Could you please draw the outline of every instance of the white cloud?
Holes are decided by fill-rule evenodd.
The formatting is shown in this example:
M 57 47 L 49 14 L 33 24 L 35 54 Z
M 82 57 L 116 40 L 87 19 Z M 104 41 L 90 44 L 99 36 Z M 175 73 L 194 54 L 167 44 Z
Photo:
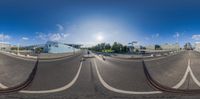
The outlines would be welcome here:
M 1 35 L 0 33 L 0 40 L 7 40 L 11 38 L 10 36 L 2 33 Z
M 63 31 L 64 30 L 64 26 L 60 24 L 56 24 L 56 26 L 57 26 L 59 31 Z
M 145 40 L 149 40 L 149 37 L 145 37 Z
M 61 41 L 61 42 L 66 40 L 66 38 L 71 34 L 67 33 L 60 32 L 64 30 L 64 29 L 63 25 L 59 24 L 56 24 L 56 25 L 58 28 L 59 32 L 55 33 L 50 33 L 36 32 L 37 36 L 37 38 L 42 40 L 45 41 Z
M 192 39 L 196 40 L 200 40 L 200 34 L 196 35 L 192 35 Z
M 29 38 L 27 37 L 22 37 L 22 40 L 29 40 Z
M 38 38 L 45 41 L 62 41 L 66 40 L 66 38 L 71 34 L 65 33 L 50 33 L 46 34 L 41 32 L 37 32 L 38 36 L 36 37 Z
M 195 44 L 200 44 L 200 42 L 195 42 Z
M 54 41 L 61 41 L 66 39 L 69 35 L 68 33 L 50 33 L 49 35 L 48 33 L 49 39 L 49 40 Z
M 80 47 L 89 47 L 94 46 L 98 43 L 94 42 L 75 42 L 75 44 L 81 44 L 82 46 Z
M 152 38 L 157 38 L 161 35 L 159 33 L 155 33 L 157 34 L 152 35 Z
M 37 36 L 37 38 L 42 40 L 47 41 L 48 39 L 48 35 L 42 32 L 36 32 Z
M 175 38 L 176 38 L 180 37 L 180 33 L 178 32 L 177 32 L 172 36 Z

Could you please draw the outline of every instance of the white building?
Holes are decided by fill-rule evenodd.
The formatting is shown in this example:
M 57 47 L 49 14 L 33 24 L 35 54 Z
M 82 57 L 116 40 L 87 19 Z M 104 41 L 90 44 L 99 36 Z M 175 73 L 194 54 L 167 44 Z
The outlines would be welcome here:
M 166 44 L 161 45 L 161 48 L 164 50 L 179 50 L 180 48 L 179 44 L 178 43 L 172 44 L 164 43 Z
M 172 44 L 165 43 L 165 44 L 160 45 L 161 49 L 164 50 L 179 50 L 180 48 L 179 44 L 178 43 Z M 155 50 L 155 45 L 150 45 L 146 46 L 146 49 L 149 50 Z
M 155 45 L 148 45 L 146 46 L 145 46 L 147 50 L 155 50 Z
M 0 50 L 6 50 L 7 51 L 11 49 L 11 44 L 10 44 L 6 42 L 0 42 Z
M 195 49 L 196 51 L 200 51 L 200 42 L 195 42 Z
M 59 42 L 49 41 L 45 44 L 44 48 L 44 52 L 49 53 L 62 53 L 73 52 L 81 50 L 79 49 L 81 45 L 73 44 L 68 44 Z

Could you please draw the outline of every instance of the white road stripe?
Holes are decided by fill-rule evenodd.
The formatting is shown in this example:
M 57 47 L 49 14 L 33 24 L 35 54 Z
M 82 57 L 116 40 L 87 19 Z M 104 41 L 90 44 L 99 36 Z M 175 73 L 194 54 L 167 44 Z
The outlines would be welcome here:
M 200 87 L 200 83 L 198 79 L 195 77 L 193 72 L 190 66 L 191 66 L 191 61 L 192 60 L 188 59 L 188 66 L 186 71 L 183 77 L 179 83 L 172 88 L 176 88 L 176 89 L 181 87 L 186 80 L 188 74 L 190 74 L 190 76 L 191 76 L 193 81 Z
M 98 69 L 96 61 L 94 59 L 94 62 L 97 74 L 100 81 L 104 87 L 111 91 L 124 94 L 158 94 L 163 92 L 159 91 L 152 91 L 144 92 L 132 91 L 128 91 L 119 89 L 112 87 L 105 82 L 101 76 Z
M 190 60 L 188 60 L 188 66 L 185 73 L 183 77 L 179 82 L 180 83 L 178 83 L 171 88 L 176 88 L 176 89 L 181 87 L 185 81 L 187 77 L 188 73 L 189 75 L 190 69 L 189 70 L 190 67 L 189 66 Z M 102 60 L 99 56 L 95 55 L 97 59 Z M 166 57 L 163 57 L 160 59 L 164 58 Z M 118 60 L 119 60 L 119 59 L 118 58 Z M 145 59 L 145 61 L 146 61 L 146 60 Z M 200 83 L 199 82 L 199 84 L 200 84 Z
M 142 92 L 128 91 L 122 90 L 114 88 L 109 85 L 104 81 L 99 72 L 97 66 L 96 61 L 94 61 L 96 69 L 99 79 L 103 85 L 103 86 L 112 91 L 120 93 L 133 94 L 149 94 L 162 93 L 159 91 L 146 92 Z M 200 82 L 195 76 L 190 66 L 191 65 L 191 61 L 192 60 L 188 59 L 188 64 L 187 68 L 183 77 L 179 82 L 180 83 L 178 83 L 171 88 L 173 88 L 177 89 L 181 87 L 184 83 L 185 82 L 188 75 L 190 74 L 190 75 L 195 83 L 200 87 Z M 96 57 L 96 58 L 100 60 L 102 59 L 97 56 Z M 163 57 L 160 59 L 165 58 L 167 57 Z M 120 60 L 119 58 L 118 60 Z M 146 59 L 145 61 L 147 61 Z
M 1 83 L 0 84 L 0 88 L 5 89 L 9 88 Z
M 23 90 L 18 92 L 23 93 L 33 93 L 31 94 L 39 93 L 37 94 L 46 93 L 53 93 L 63 91 L 71 87 L 77 80 L 79 76 L 82 66 L 82 62 L 81 61 L 80 66 L 77 73 L 71 82 L 64 86 L 59 88 L 48 90 L 35 91 Z
M 190 74 L 194 82 L 200 87 L 200 83 L 194 75 L 192 70 L 190 66 L 191 65 L 191 61 L 189 64 L 189 66 Z
M 177 89 L 178 88 L 179 88 L 183 85 L 186 80 L 187 76 L 188 75 L 190 71 L 189 66 L 190 60 L 188 60 L 188 64 L 187 68 L 183 77 L 179 82 L 179 83 L 172 87 L 173 88 Z
M 166 58 L 168 58 L 168 56 L 164 56 L 166 57 L 162 57 L 150 59 L 144 59 L 144 61 L 149 61 L 160 60 Z

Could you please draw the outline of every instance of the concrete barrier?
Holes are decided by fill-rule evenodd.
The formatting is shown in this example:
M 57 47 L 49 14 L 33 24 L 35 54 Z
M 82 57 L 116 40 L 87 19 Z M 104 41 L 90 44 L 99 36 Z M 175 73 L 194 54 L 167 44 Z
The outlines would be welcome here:
M 11 52 L 0 51 L 1 53 L 11 56 L 24 58 L 37 59 L 37 57 L 42 60 L 55 59 L 62 58 L 74 55 L 80 54 L 82 52 L 80 49 L 78 52 L 77 50 L 74 54 L 74 52 L 64 53 L 51 53 L 53 54 L 49 53 L 40 53 L 38 56 L 34 55 L 36 56 L 32 56 L 32 54 L 29 55 L 28 53 L 24 54 Z

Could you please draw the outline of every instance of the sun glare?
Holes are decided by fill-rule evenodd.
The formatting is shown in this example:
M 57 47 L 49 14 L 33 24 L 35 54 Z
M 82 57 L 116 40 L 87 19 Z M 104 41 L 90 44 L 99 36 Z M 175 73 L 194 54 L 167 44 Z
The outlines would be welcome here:
M 103 42 L 104 37 L 102 35 L 98 35 L 97 37 L 97 41 L 101 42 L 102 40 Z

